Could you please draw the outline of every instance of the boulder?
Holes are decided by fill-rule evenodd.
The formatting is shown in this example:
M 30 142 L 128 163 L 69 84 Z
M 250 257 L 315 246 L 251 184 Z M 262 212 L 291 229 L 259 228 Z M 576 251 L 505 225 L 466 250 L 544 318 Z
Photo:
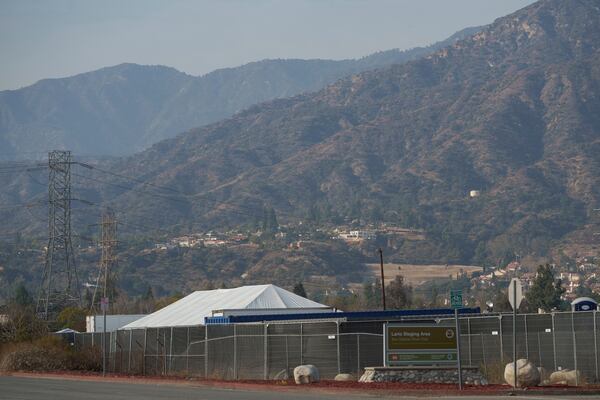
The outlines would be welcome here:
M 315 383 L 320 381 L 319 370 L 313 365 L 300 365 L 295 368 L 293 373 L 294 373 L 295 384 L 306 384 Z
M 564 369 L 565 370 L 556 371 L 551 374 L 549 380 L 551 385 L 562 385 L 575 386 L 582 385 L 582 379 L 580 371 L 576 370 Z
M 540 374 L 536 366 L 527 359 L 519 359 L 517 362 L 517 387 L 530 387 L 539 385 L 540 381 Z M 506 365 L 504 375 L 505 380 L 509 385 L 514 386 L 514 364 L 511 362 Z
M 550 373 L 543 367 L 538 367 L 538 371 L 540 375 L 540 385 L 546 385 L 550 384 Z
M 336 381 L 356 381 L 355 377 L 351 374 L 343 373 L 339 374 L 337 374 L 334 379 Z
M 366 369 L 362 376 L 359 378 L 359 382 L 365 383 L 369 383 L 374 381 L 375 375 L 375 371 L 372 369 Z

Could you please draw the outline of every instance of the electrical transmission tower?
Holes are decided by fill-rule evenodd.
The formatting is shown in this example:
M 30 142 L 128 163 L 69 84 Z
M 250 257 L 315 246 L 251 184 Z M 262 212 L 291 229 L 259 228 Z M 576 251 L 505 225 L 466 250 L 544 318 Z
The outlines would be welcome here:
M 81 297 L 71 237 L 71 171 L 72 159 L 70 151 L 51 151 L 48 156 L 49 176 L 49 222 L 48 242 L 45 259 L 45 263 L 37 305 L 37 313 L 46 319 L 55 317 L 57 312 L 67 306 L 80 306 Z
M 117 256 L 116 258 L 117 234 L 117 221 L 114 213 L 111 209 L 107 209 L 102 215 L 101 228 L 101 237 L 100 241 L 101 251 L 101 259 L 97 278 L 91 305 L 93 312 L 95 309 L 98 287 L 102 288 L 103 297 L 114 297 L 115 285 L 114 272 L 116 269 Z M 102 279 L 102 284 L 100 287 L 100 279 Z

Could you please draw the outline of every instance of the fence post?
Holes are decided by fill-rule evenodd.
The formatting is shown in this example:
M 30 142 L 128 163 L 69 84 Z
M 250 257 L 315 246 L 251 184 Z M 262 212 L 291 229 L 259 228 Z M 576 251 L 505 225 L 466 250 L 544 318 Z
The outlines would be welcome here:
M 599 379 L 598 358 L 598 354 L 597 333 L 597 323 L 596 318 L 597 310 L 593 310 L 593 330 L 594 344 L 595 366 L 595 375 L 596 381 L 597 383 Z
M 163 351 L 164 355 L 163 360 L 163 375 L 167 375 L 167 356 L 166 337 L 166 332 L 163 332 Z
M 142 373 L 145 377 L 146 373 L 146 361 L 145 363 L 146 355 L 147 337 L 147 328 L 144 328 L 144 344 L 143 349 L 142 368 Z
M 543 366 L 542 360 L 541 345 L 540 332 L 537 332 L 538 344 L 538 362 L 540 366 Z
M 357 375 L 361 376 L 360 357 L 360 333 L 357 333 Z
M 264 339 L 263 348 L 264 346 L 264 375 L 263 373 L 264 380 L 268 380 L 268 324 L 266 323 L 265 322 L 263 331 Z
M 288 336 L 286 333 L 285 338 L 285 345 L 286 351 L 285 349 L 286 361 L 286 379 L 289 378 L 289 359 L 288 340 Z
M 159 328 L 156 328 L 156 349 L 155 354 L 156 352 L 155 359 L 155 374 L 158 374 L 158 370 L 160 358 L 159 353 L 159 344 L 160 342 L 159 337 L 160 333 Z
M 208 347 L 208 333 L 209 325 L 205 325 L 205 329 L 204 354 L 205 373 L 204 376 L 206 380 L 208 376 L 208 362 L 209 358 Z
M 132 335 L 133 331 L 131 328 L 129 331 L 129 344 L 128 363 L 128 373 L 131 373 L 131 366 L 132 348 Z
M 500 353 L 501 363 L 504 364 L 504 349 L 503 336 L 502 319 L 502 315 L 499 315 L 499 324 L 500 344 L 500 349 L 501 355 Z
M 469 366 L 471 366 L 473 365 L 472 360 L 472 349 L 471 330 L 471 325 L 470 318 L 467 318 L 467 325 L 468 337 L 469 357 Z
M 341 340 L 340 336 L 339 321 L 336 321 L 336 327 L 337 331 L 336 333 L 337 361 L 337 373 L 339 374 L 341 373 L 341 369 L 340 350 L 340 340 Z
M 485 375 L 487 376 L 487 365 L 485 353 L 485 349 L 483 333 L 480 333 L 481 342 L 482 346 L 482 359 L 484 366 Z
M 190 337 L 190 327 L 188 326 L 186 330 L 186 376 L 190 377 L 189 368 L 189 357 Z
M 234 356 L 233 360 L 234 374 L 234 380 L 238 380 L 237 361 L 237 333 L 236 324 L 234 324 L 233 327 L 233 338 Z
M 170 332 L 170 341 L 169 356 L 168 373 L 170 374 L 172 371 L 172 363 L 173 357 L 172 353 L 173 349 L 173 327 L 171 327 Z
M 556 347 L 555 328 L 555 314 L 553 311 L 551 315 L 552 329 L 552 333 L 553 353 L 554 369 L 556 372 L 557 368 Z
M 524 322 L 525 338 L 525 342 L 526 358 L 529 359 L 529 355 L 528 336 L 527 318 L 527 314 L 524 314 Z
M 304 324 L 300 323 L 300 365 L 302 365 L 304 364 L 303 359 L 303 325 Z
M 575 376 L 576 380 L 576 386 L 579 386 L 579 375 L 577 372 L 578 368 L 577 351 L 576 337 L 574 323 L 574 317 L 575 313 L 571 311 L 571 320 L 573 348 L 574 366 L 574 368 L 576 372 Z

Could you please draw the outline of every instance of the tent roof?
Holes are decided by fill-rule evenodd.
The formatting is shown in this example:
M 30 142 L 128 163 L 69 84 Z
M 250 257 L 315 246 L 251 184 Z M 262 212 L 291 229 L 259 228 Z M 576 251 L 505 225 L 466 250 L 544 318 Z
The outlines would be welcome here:
M 263 285 L 243 286 L 238 288 L 197 291 L 153 313 L 126 325 L 122 329 L 131 329 L 153 327 L 167 327 L 205 325 L 205 317 L 211 317 L 214 310 L 251 309 L 311 308 L 328 307 L 297 295 L 274 285 Z
M 74 330 L 70 328 L 65 328 L 55 332 L 53 332 L 57 334 L 74 333 L 79 333 L 79 331 Z

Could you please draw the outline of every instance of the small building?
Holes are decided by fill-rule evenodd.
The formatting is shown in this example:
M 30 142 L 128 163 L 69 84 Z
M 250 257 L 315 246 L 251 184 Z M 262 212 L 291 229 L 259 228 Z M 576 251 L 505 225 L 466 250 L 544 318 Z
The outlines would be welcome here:
M 121 314 L 117 315 L 106 315 L 106 332 L 113 332 L 132 322 L 137 320 L 146 316 L 146 314 L 133 314 L 129 315 L 125 314 Z M 104 320 L 103 315 L 91 315 L 86 317 L 86 332 L 104 332 Z
M 598 309 L 598 304 L 594 299 L 587 297 L 580 297 L 576 299 L 571 303 L 571 304 L 572 311 L 594 311 Z

